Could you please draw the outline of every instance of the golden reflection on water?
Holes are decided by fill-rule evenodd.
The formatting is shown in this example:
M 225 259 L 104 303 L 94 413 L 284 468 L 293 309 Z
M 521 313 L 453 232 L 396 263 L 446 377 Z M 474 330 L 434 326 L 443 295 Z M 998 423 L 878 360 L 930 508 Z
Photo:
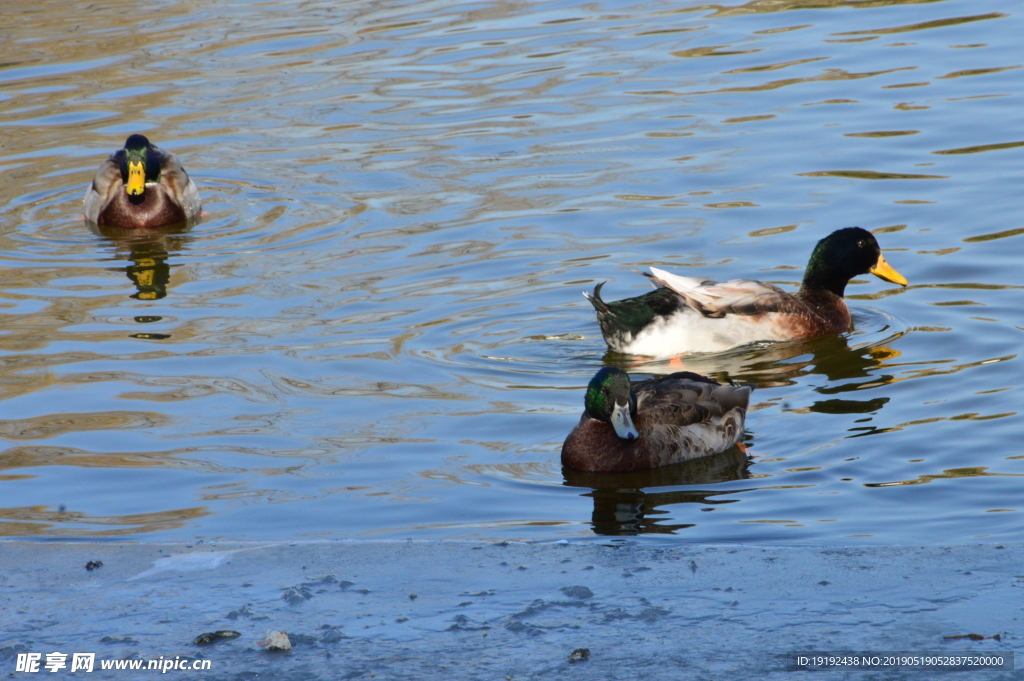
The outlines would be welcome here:
M 737 15 L 767 13 L 814 9 L 866 9 L 899 6 L 929 4 L 937 2 L 943 2 L 943 0 L 752 0 L 736 6 L 708 5 L 702 5 L 690 11 L 703 10 L 714 10 L 717 15 Z
M 817 171 L 804 173 L 800 173 L 799 176 L 804 177 L 837 177 L 870 180 L 923 179 L 946 179 L 950 176 L 921 174 L 881 172 L 870 170 L 830 170 L 826 171 Z
M 211 513 L 206 507 L 187 508 L 155 512 L 114 516 L 90 516 L 84 513 L 57 509 L 45 506 L 0 508 L 0 532 L 7 536 L 26 537 L 54 537 L 77 538 L 133 535 L 137 533 L 147 533 L 181 528 Z M 93 527 L 115 526 L 108 529 L 89 529 Z
M 67 433 L 95 430 L 119 430 L 148 428 L 168 424 L 169 416 L 155 412 L 148 412 L 109 411 L 105 412 L 75 413 L 59 413 L 24 419 L 8 420 L 0 420 L 0 437 L 17 440 L 34 440 L 51 438 Z
M 0 453 L 0 470 L 11 470 L 63 466 L 79 468 L 121 469 L 125 468 L 168 469 L 184 469 L 198 472 L 215 473 L 243 473 L 244 469 L 221 465 L 203 456 L 211 452 L 202 447 L 140 452 L 94 452 L 71 447 L 36 445 L 9 447 Z M 240 448 L 226 448 L 226 451 L 250 454 L 259 454 L 260 450 Z
M 1012 473 L 988 473 L 986 467 L 966 467 L 968 468 L 949 469 L 940 474 L 930 474 L 920 475 L 917 479 L 878 483 L 865 483 L 864 487 L 873 488 L 918 485 L 925 484 L 937 480 L 944 480 L 960 478 L 999 477 L 1024 477 L 1024 474 Z
M 992 19 L 1007 18 L 1007 14 L 993 12 L 988 14 L 933 20 L 909 25 L 885 28 L 842 32 L 834 35 L 889 34 L 932 29 L 945 27 Z

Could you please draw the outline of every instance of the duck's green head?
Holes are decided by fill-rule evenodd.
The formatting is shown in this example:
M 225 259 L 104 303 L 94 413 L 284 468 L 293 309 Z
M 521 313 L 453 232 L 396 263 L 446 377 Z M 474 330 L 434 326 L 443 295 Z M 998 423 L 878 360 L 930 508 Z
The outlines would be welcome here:
M 637 410 L 637 401 L 628 375 L 621 370 L 611 367 L 603 367 L 589 383 L 585 398 L 585 410 L 591 417 L 611 424 L 619 438 L 626 440 L 633 440 L 639 438 L 639 434 L 633 423 Z
M 858 227 L 849 227 L 834 232 L 818 242 L 811 256 L 804 276 L 803 287 L 807 289 L 825 289 L 843 297 L 848 281 L 856 276 L 871 273 L 886 281 L 906 286 L 909 281 L 887 263 L 875 238 L 870 232 Z
M 127 138 L 124 147 L 124 154 L 121 160 L 121 174 L 125 189 L 129 196 L 140 197 L 144 194 L 146 181 L 157 182 L 159 178 L 159 163 L 152 152 L 152 145 L 144 135 L 134 134 Z

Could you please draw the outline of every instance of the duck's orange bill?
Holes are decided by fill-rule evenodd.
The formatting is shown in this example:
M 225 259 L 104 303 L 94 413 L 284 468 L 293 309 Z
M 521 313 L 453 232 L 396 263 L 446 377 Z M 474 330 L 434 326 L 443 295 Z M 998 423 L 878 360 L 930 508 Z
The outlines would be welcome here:
M 143 194 L 145 186 L 145 170 L 142 162 L 136 161 L 129 161 L 128 166 L 128 182 L 126 186 L 126 190 L 128 194 L 134 196 Z
M 891 266 L 887 262 L 881 254 L 873 268 L 869 269 L 870 273 L 886 281 L 904 286 L 908 285 L 908 280 Z

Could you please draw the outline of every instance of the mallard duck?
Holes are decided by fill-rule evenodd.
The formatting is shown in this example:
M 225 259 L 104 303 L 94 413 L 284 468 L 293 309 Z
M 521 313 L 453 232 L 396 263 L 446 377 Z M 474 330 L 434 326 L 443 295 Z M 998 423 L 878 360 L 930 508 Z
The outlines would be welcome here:
M 604 366 L 590 382 L 584 399 L 585 410 L 579 422 L 564 442 L 561 453 L 562 465 L 570 469 L 594 472 L 623 472 L 649 469 L 716 454 L 734 445 L 742 436 L 746 412 L 752 388 L 721 385 L 706 377 L 690 372 L 678 372 L 664 377 L 632 382 L 623 370 Z
M 99 168 L 84 198 L 86 219 L 101 225 L 125 228 L 145 228 L 160 227 L 193 220 L 200 216 L 201 202 L 197 188 L 175 155 L 154 145 L 144 135 L 134 134 L 127 138 L 124 147 L 111 155 Z
M 854 276 L 870 273 L 890 282 L 906 286 L 908 281 L 887 263 L 874 236 L 860 227 L 849 227 L 834 232 L 817 243 L 806 268 L 800 289 L 793 295 L 771 284 L 750 280 L 734 280 L 718 283 L 700 278 L 678 276 L 653 267 L 648 277 L 664 287 L 638 297 L 607 303 L 600 298 L 603 281 L 591 294 L 583 293 L 595 307 L 604 338 L 612 350 L 631 354 L 663 357 L 690 352 L 718 352 L 756 341 L 777 341 L 803 339 L 849 330 L 852 319 L 843 297 L 846 285 Z

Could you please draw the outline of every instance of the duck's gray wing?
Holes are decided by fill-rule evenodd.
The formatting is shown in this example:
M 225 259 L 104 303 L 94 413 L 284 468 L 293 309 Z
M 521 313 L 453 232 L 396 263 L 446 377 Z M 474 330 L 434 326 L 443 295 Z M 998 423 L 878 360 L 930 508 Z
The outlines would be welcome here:
M 170 195 L 174 201 L 181 205 L 188 219 L 192 219 L 198 216 L 201 210 L 201 200 L 196 186 L 187 173 L 176 155 L 155 145 L 150 149 L 159 163 L 160 171 L 160 183 Z
M 123 184 L 120 169 L 120 161 L 125 153 L 123 149 L 112 154 L 101 164 L 84 196 L 84 213 L 87 220 L 97 222 L 100 214 L 115 196 L 116 192 L 122 190 Z
M 706 317 L 720 318 L 728 314 L 751 316 L 778 313 L 790 314 L 806 310 L 805 305 L 800 299 L 776 286 L 762 282 L 743 279 L 715 282 L 692 277 L 683 277 L 652 267 L 651 274 L 646 274 L 649 278 L 683 297 L 692 308 Z
M 710 379 L 690 372 L 680 372 L 664 377 L 639 382 L 633 386 L 638 402 L 638 410 L 644 414 L 647 421 L 668 426 L 683 427 L 706 422 L 719 417 L 738 407 L 744 414 L 748 407 L 751 390 L 749 386 L 721 385 Z

